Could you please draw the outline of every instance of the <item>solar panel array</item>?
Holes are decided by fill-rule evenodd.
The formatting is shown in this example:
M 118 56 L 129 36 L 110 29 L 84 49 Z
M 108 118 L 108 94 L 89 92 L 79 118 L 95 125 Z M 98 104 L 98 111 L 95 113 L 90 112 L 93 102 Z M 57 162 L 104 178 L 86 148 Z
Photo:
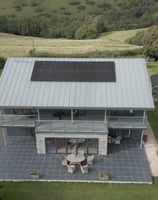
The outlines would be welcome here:
M 31 81 L 42 81 L 71 82 L 114 82 L 116 81 L 115 68 L 115 63 L 113 62 L 82 62 L 72 61 L 74 62 L 66 61 L 36 61 L 34 65 L 33 72 L 32 71 Z

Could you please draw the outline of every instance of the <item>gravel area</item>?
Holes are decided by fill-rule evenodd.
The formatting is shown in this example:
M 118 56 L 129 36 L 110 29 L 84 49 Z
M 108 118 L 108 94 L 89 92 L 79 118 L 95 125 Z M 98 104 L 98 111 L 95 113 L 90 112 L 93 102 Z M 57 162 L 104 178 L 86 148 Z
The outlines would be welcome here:
M 158 151 L 158 145 L 156 139 L 150 126 L 151 125 L 149 125 L 147 130 L 143 133 L 147 135 L 147 139 L 148 140 L 144 141 L 144 146 L 145 150 L 148 160 L 151 171 L 153 176 L 157 176 L 158 178 L 158 153 L 157 155 Z

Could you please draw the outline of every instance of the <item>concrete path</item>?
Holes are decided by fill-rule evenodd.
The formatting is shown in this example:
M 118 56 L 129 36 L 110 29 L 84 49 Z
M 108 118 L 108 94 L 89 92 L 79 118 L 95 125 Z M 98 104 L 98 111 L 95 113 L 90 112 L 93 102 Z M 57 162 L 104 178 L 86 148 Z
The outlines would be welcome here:
M 158 145 L 156 139 L 150 126 L 151 125 L 148 125 L 148 129 L 143 133 L 147 135 L 147 141 L 144 142 L 144 146 L 145 150 L 149 163 L 150 168 L 153 176 L 157 176 L 158 178 Z

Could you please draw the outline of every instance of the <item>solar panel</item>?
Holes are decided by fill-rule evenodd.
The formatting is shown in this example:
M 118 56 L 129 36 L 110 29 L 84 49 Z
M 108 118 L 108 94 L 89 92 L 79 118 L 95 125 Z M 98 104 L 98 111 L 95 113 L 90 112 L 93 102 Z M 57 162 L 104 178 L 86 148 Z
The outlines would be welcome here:
M 115 63 L 113 62 L 83 62 L 71 61 L 73 62 L 65 61 L 36 61 L 34 65 L 33 72 L 32 71 L 31 81 L 44 81 L 73 82 L 114 82 L 116 81 L 115 68 Z

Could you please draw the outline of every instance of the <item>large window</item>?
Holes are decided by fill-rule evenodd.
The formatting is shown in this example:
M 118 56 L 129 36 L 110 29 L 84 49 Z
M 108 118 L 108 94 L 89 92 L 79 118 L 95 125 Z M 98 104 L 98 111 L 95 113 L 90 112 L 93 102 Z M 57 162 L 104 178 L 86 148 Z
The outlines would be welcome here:
M 75 138 L 47 138 L 45 139 L 46 145 L 46 153 L 57 153 L 61 154 L 70 153 L 70 154 L 76 152 L 74 151 L 84 150 L 85 154 L 98 154 L 98 139 L 93 139 Z

